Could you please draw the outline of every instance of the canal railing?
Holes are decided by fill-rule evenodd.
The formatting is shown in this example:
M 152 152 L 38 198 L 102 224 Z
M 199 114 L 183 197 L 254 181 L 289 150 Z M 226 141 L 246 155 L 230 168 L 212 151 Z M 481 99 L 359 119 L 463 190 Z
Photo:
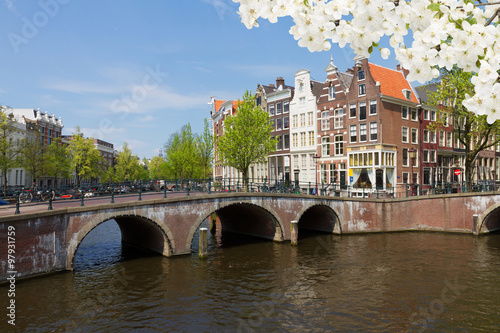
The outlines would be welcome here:
M 16 206 L 16 214 L 19 214 L 21 205 L 33 204 L 44 201 L 48 202 L 48 210 L 53 210 L 52 202 L 63 200 L 78 200 L 83 207 L 86 201 L 96 198 L 109 197 L 111 203 L 115 203 L 115 198 L 128 196 L 133 200 L 141 201 L 143 197 L 153 194 L 163 194 L 163 198 L 167 198 L 170 192 L 188 196 L 201 193 L 244 192 L 280 193 L 307 195 L 385 199 L 419 196 L 447 195 L 457 193 L 494 192 L 499 189 L 500 183 L 494 181 L 464 182 L 443 183 L 427 185 L 415 184 L 400 184 L 396 186 L 374 187 L 369 184 L 357 186 L 335 183 L 328 184 L 324 183 L 302 182 L 271 179 L 269 180 L 265 178 L 259 181 L 252 179 L 230 178 L 222 179 L 170 179 L 100 184 L 81 184 L 80 186 L 68 185 L 49 188 L 10 188 L 3 199 Z

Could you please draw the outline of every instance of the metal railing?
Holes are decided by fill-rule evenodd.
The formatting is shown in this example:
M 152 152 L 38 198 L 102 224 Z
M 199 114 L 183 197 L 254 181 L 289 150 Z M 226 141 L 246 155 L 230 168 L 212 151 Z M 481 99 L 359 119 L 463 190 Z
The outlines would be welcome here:
M 162 193 L 165 199 L 169 193 L 184 193 L 187 197 L 194 193 L 250 192 L 259 193 L 275 193 L 345 197 L 385 199 L 421 196 L 444 195 L 458 193 L 485 192 L 497 191 L 500 187 L 500 183 L 492 180 L 473 182 L 462 182 L 442 183 L 429 185 L 413 184 L 399 184 L 395 186 L 387 186 L 383 188 L 369 187 L 355 187 L 350 185 L 334 183 L 330 184 L 322 183 L 289 181 L 273 179 L 262 179 L 258 181 L 253 179 L 227 178 L 223 179 L 172 179 L 102 184 L 83 184 L 79 186 L 62 186 L 50 188 L 31 189 L 31 191 L 40 191 L 44 193 L 51 193 L 47 200 L 49 210 L 52 210 L 52 202 L 63 200 L 79 200 L 81 206 L 85 206 L 85 201 L 94 198 L 110 197 L 110 203 L 115 203 L 115 198 L 122 196 L 134 196 L 140 201 L 145 195 Z M 16 215 L 21 205 L 42 201 L 42 196 L 36 196 L 27 202 L 23 199 L 27 190 L 22 189 L 11 191 L 11 195 L 6 198 L 16 202 Z

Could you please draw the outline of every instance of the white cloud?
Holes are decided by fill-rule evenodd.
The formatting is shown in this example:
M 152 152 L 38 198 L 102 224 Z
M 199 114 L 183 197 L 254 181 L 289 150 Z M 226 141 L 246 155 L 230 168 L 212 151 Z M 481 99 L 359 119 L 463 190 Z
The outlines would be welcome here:
M 226 14 L 226 13 L 231 12 L 235 13 L 236 12 L 234 9 L 235 4 L 230 0 L 201 0 L 204 2 L 209 4 L 213 6 L 217 13 L 220 19 L 223 20 Z

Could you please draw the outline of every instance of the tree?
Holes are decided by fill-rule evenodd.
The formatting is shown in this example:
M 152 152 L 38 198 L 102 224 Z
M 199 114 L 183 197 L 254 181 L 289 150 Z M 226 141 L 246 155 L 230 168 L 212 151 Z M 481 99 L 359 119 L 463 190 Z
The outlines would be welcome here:
M 47 175 L 53 178 L 53 182 L 54 186 L 57 186 L 57 178 L 68 178 L 70 174 L 71 162 L 68 158 L 68 147 L 64 144 L 62 142 L 61 138 L 56 138 L 48 147 L 46 155 L 46 165 Z
M 17 130 L 15 120 L 9 116 L 7 112 L 9 108 L 5 106 L 0 106 L 0 170 L 3 176 L 3 192 L 6 193 L 7 187 L 7 176 L 10 170 L 19 165 L 18 157 L 19 147 L 16 140 L 14 140 L 14 135 Z
M 276 150 L 276 139 L 271 136 L 271 132 L 273 127 L 267 113 L 259 106 L 255 106 L 254 96 L 247 90 L 243 97 L 243 101 L 239 105 L 235 115 L 227 117 L 224 122 L 224 134 L 216 140 L 217 149 L 222 163 L 235 168 L 242 174 L 245 184 L 247 181 L 249 166 L 254 163 L 262 163 L 266 162 L 268 155 Z
M 193 177 L 197 163 L 196 144 L 196 139 L 192 132 L 190 124 L 182 126 L 180 133 L 179 132 L 172 134 L 169 140 L 165 145 L 167 169 L 173 178 L 180 178 L 181 180 Z
M 484 150 L 495 145 L 500 142 L 500 120 L 489 123 L 486 115 L 479 115 L 469 111 L 465 107 L 462 102 L 466 99 L 467 94 L 471 93 L 474 88 L 471 81 L 472 74 L 465 72 L 456 66 L 450 70 L 442 69 L 440 78 L 433 83 L 437 85 L 437 90 L 434 92 L 428 92 L 429 102 L 431 106 L 437 108 L 440 115 L 435 123 L 431 125 L 431 129 L 435 130 L 446 125 L 448 120 L 443 114 L 448 113 L 453 114 L 454 124 L 454 135 L 465 146 L 465 177 L 468 182 L 472 181 L 474 173 L 476 159 L 479 153 Z
M 102 160 L 101 154 L 94 144 L 92 138 L 85 139 L 80 131 L 79 127 L 77 127 L 69 145 L 68 150 L 71 160 L 71 164 L 72 168 L 75 172 L 77 186 L 80 186 L 81 179 L 88 179 L 97 178 L 101 172 L 100 167 Z
M 35 131 L 37 132 L 27 134 L 25 138 L 21 142 L 19 153 L 19 162 L 22 166 L 32 177 L 33 184 L 36 184 L 37 179 L 42 176 L 46 174 L 47 170 L 46 171 L 47 164 L 48 166 L 46 152 L 47 150 L 44 144 L 41 140 L 41 137 L 39 131 Z
M 204 122 L 204 128 L 203 133 L 197 136 L 197 152 L 199 156 L 199 163 L 203 171 L 203 179 L 207 179 L 207 173 L 209 173 L 212 161 L 214 145 L 214 139 L 210 130 L 210 125 L 207 119 L 205 117 Z
M 115 167 L 116 175 L 116 179 L 119 181 L 123 181 L 127 180 L 134 181 L 139 179 L 139 175 L 141 167 L 138 159 L 136 155 L 134 155 L 129 147 L 127 142 L 124 142 L 122 150 L 118 154 L 118 155 Z
M 389 49 L 379 47 L 380 37 L 389 36 L 390 45 L 394 49 L 396 58 L 402 66 L 410 71 L 409 81 L 417 80 L 423 83 L 439 76 L 439 68 L 446 68 L 450 70 L 455 65 L 474 76 L 472 80 L 473 90 L 472 97 L 466 95 L 463 103 L 469 111 L 487 115 L 487 121 L 491 123 L 500 118 L 500 84 L 499 80 L 500 60 L 500 17 L 498 9 L 498 2 L 486 2 L 470 0 L 459 2 L 452 0 L 371 0 L 368 5 L 366 1 L 308 0 L 299 1 L 277 0 L 233 0 L 240 3 L 239 11 L 242 21 L 248 28 L 258 27 L 257 18 L 267 19 L 274 24 L 278 18 L 288 16 L 292 17 L 295 25 L 291 27 L 290 32 L 298 42 L 299 46 L 306 47 L 311 51 L 329 50 L 332 42 L 342 47 L 349 44 L 357 55 L 369 57 L 375 47 L 379 49 L 383 58 L 387 58 L 390 53 Z M 410 39 L 408 32 L 412 33 L 413 44 Z
M 167 166 L 166 162 L 162 157 L 158 156 L 154 156 L 148 163 L 148 165 L 149 175 L 150 179 L 165 179 L 167 176 Z

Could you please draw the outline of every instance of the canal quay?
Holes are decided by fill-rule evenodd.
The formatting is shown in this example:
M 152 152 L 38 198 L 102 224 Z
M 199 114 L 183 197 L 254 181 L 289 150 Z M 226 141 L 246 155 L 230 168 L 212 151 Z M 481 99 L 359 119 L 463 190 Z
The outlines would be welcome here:
M 68 208 L 38 214 L 32 211 L 19 214 L 16 221 L 2 216 L 2 225 L 16 228 L 16 246 L 23 247 L 21 236 L 29 225 L 42 231 L 43 217 L 66 215 L 66 232 L 85 233 L 77 245 L 66 247 L 53 234 L 37 240 L 45 254 L 39 257 L 32 253 L 31 266 L 21 253 L 14 265 L 42 269 L 35 261 L 50 266 L 60 260 L 63 264 L 56 274 L 29 273 L 29 277 L 0 285 L 5 315 L 0 324 L 0 331 L 53 332 L 97 332 L 115 330 L 127 332 L 384 332 L 494 332 L 500 321 L 500 235 L 493 232 L 498 222 L 498 197 L 454 195 L 439 198 L 440 204 L 457 214 L 457 201 L 461 201 L 461 214 L 473 209 L 470 221 L 444 224 L 442 228 L 421 225 L 426 215 L 425 198 L 402 200 L 342 200 L 320 197 L 302 199 L 302 207 L 290 196 L 240 194 L 236 196 L 220 194 L 213 196 L 220 216 L 211 233 L 210 210 L 180 208 L 184 205 L 204 204 L 208 208 L 210 200 L 205 195 L 194 195 L 189 198 L 150 199 L 140 204 L 115 203 L 115 219 L 103 212 L 110 207 L 103 205 Z M 144 205 L 157 216 L 160 203 L 166 207 L 177 205 L 177 225 L 191 214 L 205 216 L 201 221 L 191 223 L 185 238 L 177 238 L 175 229 L 169 225 L 168 251 L 124 241 L 135 229 L 127 229 L 125 217 L 130 216 L 134 224 L 145 227 L 141 232 L 150 231 L 142 241 L 159 242 L 152 230 L 165 230 L 158 226 L 147 229 L 137 217 L 144 212 L 139 206 Z M 231 232 L 224 232 L 224 223 L 231 220 L 268 224 L 252 231 L 235 229 L 236 224 L 226 223 Z M 284 222 L 285 216 L 296 219 L 299 223 L 297 246 L 291 246 L 291 223 Z M 80 223 L 85 215 L 94 226 L 75 229 L 68 216 L 78 212 Z M 199 258 L 200 229 L 208 229 L 206 258 Z M 368 208 L 387 215 L 383 223 L 366 219 L 359 224 L 360 216 L 369 217 Z M 77 247 L 71 260 L 55 252 Z M 402 231 L 401 224 L 408 226 L 406 232 L 374 232 L 382 226 L 389 231 Z M 93 210 L 101 210 L 102 221 L 92 220 Z M 404 205 L 407 214 L 397 213 L 397 203 Z M 189 241 L 188 250 L 180 246 L 179 239 Z M 14 305 L 14 320 L 8 317 L 12 300 Z M 436 211 L 437 200 L 426 203 Z M 78 238 L 66 237 L 66 244 Z M 135 218 L 126 208 L 135 210 Z M 331 221 L 330 230 L 323 230 Z M 4 268 L 9 262 L 2 260 Z M 263 214 L 263 207 L 270 215 Z M 439 220 L 436 213 L 433 221 Z

